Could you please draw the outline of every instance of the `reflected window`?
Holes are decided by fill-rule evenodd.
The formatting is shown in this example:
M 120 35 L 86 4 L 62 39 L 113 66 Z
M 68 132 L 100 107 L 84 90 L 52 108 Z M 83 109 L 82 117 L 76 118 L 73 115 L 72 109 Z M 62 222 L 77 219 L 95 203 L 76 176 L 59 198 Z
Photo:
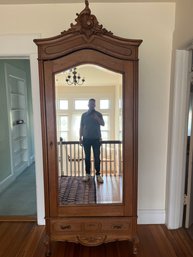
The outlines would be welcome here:
M 87 110 L 88 108 L 88 100 L 75 100 L 75 110 Z
M 60 137 L 64 140 L 62 141 L 68 141 L 68 132 L 61 131 L 60 133 Z
M 100 109 L 109 109 L 110 103 L 110 101 L 108 100 L 100 100 Z
M 105 131 L 101 131 L 102 136 L 101 134 L 102 137 L 102 140 L 109 140 L 109 132 Z
M 73 115 L 72 118 L 72 136 L 73 134 L 72 140 L 78 140 L 79 138 L 79 132 L 80 126 L 81 114 L 76 114 L 78 115 Z
M 109 121 L 109 115 L 107 115 L 103 114 L 103 118 L 105 123 L 105 126 L 101 126 L 101 132 L 103 141 L 104 140 L 108 140 L 110 139 L 109 126 L 110 128 L 109 124 L 110 126 Z
M 68 100 L 59 100 L 59 109 L 62 110 L 68 110 Z
M 105 126 L 101 126 L 101 129 L 102 131 L 109 130 L 109 115 L 107 115 L 103 114 L 103 118 L 105 123 Z
M 119 99 L 119 109 L 122 109 L 122 99 Z
M 61 136 L 63 139 L 64 140 L 68 140 L 68 116 L 64 116 L 60 115 L 62 116 L 58 116 L 58 127 L 57 125 L 58 131 L 58 140 Z

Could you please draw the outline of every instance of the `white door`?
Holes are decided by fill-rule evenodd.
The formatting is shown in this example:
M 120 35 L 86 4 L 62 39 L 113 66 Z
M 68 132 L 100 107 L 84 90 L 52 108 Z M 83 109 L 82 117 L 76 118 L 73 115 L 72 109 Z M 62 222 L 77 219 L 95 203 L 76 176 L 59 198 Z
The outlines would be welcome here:
M 9 64 L 5 64 L 5 80 L 7 91 L 7 99 L 9 116 L 10 132 L 10 145 L 11 151 L 12 169 L 12 173 L 17 175 L 23 171 L 27 167 L 29 163 L 28 145 L 27 114 L 27 96 L 26 75 L 24 71 L 14 66 Z

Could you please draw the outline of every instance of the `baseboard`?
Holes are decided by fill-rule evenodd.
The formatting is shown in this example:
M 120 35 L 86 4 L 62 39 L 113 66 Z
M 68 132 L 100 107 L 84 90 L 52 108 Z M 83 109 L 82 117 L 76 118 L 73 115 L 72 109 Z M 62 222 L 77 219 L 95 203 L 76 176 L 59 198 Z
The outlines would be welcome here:
M 45 219 L 44 218 L 40 218 L 37 220 L 37 224 L 40 225 L 45 225 Z
M 35 162 L 35 156 L 33 154 L 31 157 L 30 155 L 29 162 L 29 166 L 33 163 Z
M 15 179 L 15 176 L 12 174 L 10 175 L 4 179 L 4 180 L 0 182 L 0 193 L 2 193 L 8 186 L 12 184 Z
M 21 216 L 23 215 L 17 216 L 12 215 L 10 216 L 0 216 L 0 222 L 4 221 L 7 222 L 37 222 L 37 217 L 35 216 Z
M 146 210 L 140 209 L 138 211 L 138 224 L 165 224 L 165 210 L 152 210 L 154 209 L 148 210 L 150 209 Z
M 142 210 L 138 210 L 138 224 L 165 224 L 165 210 L 144 210 L 140 209 Z M 38 225 L 45 225 L 45 221 L 44 218 L 38 220 Z
M 13 174 L 11 174 L 2 181 L 0 183 L 0 193 L 1 193 L 7 189 L 15 180 L 25 169 L 27 166 L 25 167 L 24 165 L 22 169 L 20 169 L 16 170 Z

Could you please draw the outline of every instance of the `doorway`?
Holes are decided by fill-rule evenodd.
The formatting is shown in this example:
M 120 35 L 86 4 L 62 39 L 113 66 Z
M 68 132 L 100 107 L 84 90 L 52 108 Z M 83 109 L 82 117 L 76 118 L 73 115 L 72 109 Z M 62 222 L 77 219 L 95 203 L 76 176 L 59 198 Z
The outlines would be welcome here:
M 31 86 L 30 63 L 29 59 L 9 59 L 0 59 L 1 84 L 0 89 L 1 106 L 0 111 L 1 124 L 0 127 L 0 139 L 1 143 L 0 150 L 2 154 L 0 156 L 1 160 L 0 185 L 0 216 L 19 216 L 22 220 L 22 216 L 36 216 L 36 198 L 35 173 L 34 140 L 33 119 Z
M 190 233 L 190 234 L 193 238 L 193 164 L 192 166 L 193 158 L 193 50 L 191 50 L 190 61 L 190 74 L 189 83 L 190 85 L 189 102 L 188 120 L 187 147 L 186 163 L 185 184 L 184 204 L 183 223 L 184 227 L 187 228 Z

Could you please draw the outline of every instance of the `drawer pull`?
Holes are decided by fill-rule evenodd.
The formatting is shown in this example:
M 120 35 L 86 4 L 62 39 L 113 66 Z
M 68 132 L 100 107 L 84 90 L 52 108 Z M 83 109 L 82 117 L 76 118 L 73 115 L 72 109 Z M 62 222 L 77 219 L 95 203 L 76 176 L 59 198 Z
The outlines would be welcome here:
M 113 225 L 113 229 L 117 229 L 118 230 L 123 228 L 123 225 Z
M 71 225 L 62 225 L 59 227 L 63 230 L 70 230 L 71 229 Z

